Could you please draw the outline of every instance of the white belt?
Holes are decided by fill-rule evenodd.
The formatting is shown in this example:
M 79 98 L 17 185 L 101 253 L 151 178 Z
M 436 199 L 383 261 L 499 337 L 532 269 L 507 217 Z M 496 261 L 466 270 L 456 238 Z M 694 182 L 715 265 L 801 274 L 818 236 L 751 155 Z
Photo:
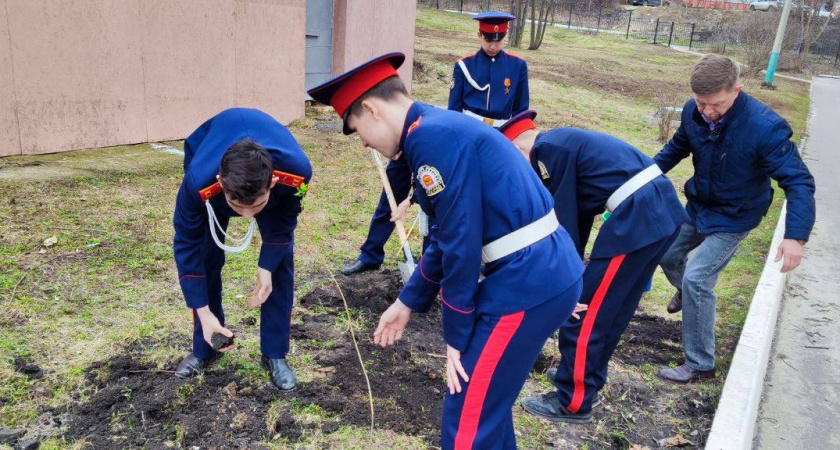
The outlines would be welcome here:
M 501 237 L 482 247 L 482 263 L 487 264 L 523 249 L 535 243 L 552 234 L 560 226 L 553 209 L 546 216 L 534 222 L 506 235 Z
M 657 164 L 655 163 L 635 175 L 616 190 L 608 199 L 606 203 L 606 209 L 611 213 L 625 200 L 640 188 L 656 178 L 663 173 Z
M 466 115 L 481 121 L 495 128 L 498 128 L 505 124 L 509 119 L 494 119 L 485 117 L 465 109 L 461 111 Z

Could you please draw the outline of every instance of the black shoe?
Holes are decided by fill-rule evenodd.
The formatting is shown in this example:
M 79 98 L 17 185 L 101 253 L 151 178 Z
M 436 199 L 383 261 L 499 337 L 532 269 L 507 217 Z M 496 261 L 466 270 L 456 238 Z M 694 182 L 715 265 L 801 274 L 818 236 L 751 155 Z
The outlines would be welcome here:
M 605 399 L 602 393 L 599 391 L 595 399 L 592 404 L 592 408 L 599 406 Z M 549 381 L 553 382 L 557 371 L 557 367 L 549 368 L 546 374 Z
M 218 355 L 205 359 L 196 357 L 193 352 L 190 352 L 179 364 L 175 372 L 175 376 L 183 379 L 195 376 L 203 370 L 211 365 L 218 357 Z
M 677 291 L 672 298 L 667 307 L 667 312 L 673 314 L 681 311 L 682 307 L 682 303 L 681 292 Z
M 288 391 L 292 390 L 296 387 L 297 379 L 295 374 L 284 358 L 269 358 L 262 356 L 261 362 L 263 367 L 268 371 L 269 377 L 274 385 L 279 389 L 283 391 Z
M 357 260 L 352 263 L 346 265 L 341 269 L 341 273 L 345 275 L 351 275 L 367 271 L 377 270 L 380 266 L 367 264 L 359 260 Z
M 592 420 L 591 413 L 572 413 L 560 404 L 556 391 L 540 395 L 526 397 L 521 400 L 521 406 L 528 412 L 538 417 L 555 422 L 563 422 L 577 424 L 589 423 Z
M 711 379 L 715 378 L 715 369 L 704 371 L 697 371 L 684 364 L 675 368 L 664 368 L 659 371 L 657 375 L 662 379 L 680 384 L 684 384 L 703 379 Z

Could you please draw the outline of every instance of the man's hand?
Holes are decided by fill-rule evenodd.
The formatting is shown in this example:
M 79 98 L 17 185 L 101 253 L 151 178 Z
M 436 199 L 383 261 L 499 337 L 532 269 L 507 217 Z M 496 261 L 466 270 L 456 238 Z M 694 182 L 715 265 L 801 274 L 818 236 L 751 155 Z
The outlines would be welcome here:
M 411 205 L 410 200 L 410 196 L 398 205 L 396 210 L 392 212 L 390 221 L 395 223 L 399 221 L 404 221 L 406 217 L 407 211 Z
M 775 261 L 777 262 L 784 258 L 783 265 L 781 269 L 781 273 L 786 273 L 798 267 L 801 262 L 804 252 L 804 244 L 797 240 L 793 239 L 784 239 L 780 246 L 779 245 Z
M 585 304 L 577 303 L 574 310 L 571 315 L 571 316 L 577 320 L 581 319 L 580 318 L 579 313 L 587 311 L 589 305 Z
M 460 361 L 461 352 L 448 345 L 446 354 L 447 360 L 446 368 L 447 382 L 449 388 L 450 394 L 460 393 L 462 390 L 459 375 L 465 382 L 469 382 L 469 377 L 466 373 Z
M 208 344 L 212 347 L 212 337 L 215 332 L 231 338 L 234 334 L 228 329 L 221 325 L 216 316 L 210 311 L 208 306 L 205 306 L 196 310 L 199 319 L 202 327 L 203 337 Z M 219 349 L 220 352 L 225 352 L 232 349 L 233 345 Z
M 412 310 L 409 308 L 398 299 L 381 315 L 377 328 L 374 332 L 374 344 L 384 346 L 392 345 L 397 341 L 401 339 L 403 332 L 409 320 Z
M 257 285 L 248 296 L 248 305 L 253 308 L 259 308 L 268 298 L 272 291 L 272 273 L 262 268 L 258 268 L 257 275 Z

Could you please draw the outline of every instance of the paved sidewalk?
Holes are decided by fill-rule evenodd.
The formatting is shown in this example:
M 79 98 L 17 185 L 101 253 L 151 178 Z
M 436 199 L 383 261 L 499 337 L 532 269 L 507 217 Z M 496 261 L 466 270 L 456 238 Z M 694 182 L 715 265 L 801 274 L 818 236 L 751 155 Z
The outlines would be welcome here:
M 815 228 L 807 245 L 803 262 L 789 277 L 779 316 L 757 424 L 754 449 L 840 449 L 840 78 L 815 78 L 813 82 L 811 117 L 805 160 L 816 179 L 817 218 Z

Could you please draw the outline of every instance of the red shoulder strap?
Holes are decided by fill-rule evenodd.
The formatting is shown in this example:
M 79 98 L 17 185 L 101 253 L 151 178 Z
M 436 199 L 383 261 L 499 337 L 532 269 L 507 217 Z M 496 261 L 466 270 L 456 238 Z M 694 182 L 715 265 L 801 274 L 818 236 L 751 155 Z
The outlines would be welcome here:
M 305 182 L 305 178 L 297 175 L 276 170 L 273 171 L 273 176 L 278 177 L 278 183 L 289 187 L 298 188 Z M 201 198 L 205 202 L 214 196 L 222 192 L 222 188 L 219 182 L 217 182 L 198 191 Z

